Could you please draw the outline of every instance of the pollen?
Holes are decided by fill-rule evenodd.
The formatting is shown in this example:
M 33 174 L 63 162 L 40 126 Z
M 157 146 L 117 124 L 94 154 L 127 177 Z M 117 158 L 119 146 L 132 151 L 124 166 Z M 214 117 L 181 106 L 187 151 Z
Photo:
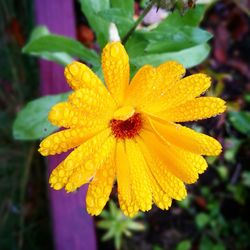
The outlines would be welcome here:
M 125 120 L 117 120 L 115 119 L 111 120 L 110 125 L 113 135 L 118 139 L 129 139 L 133 138 L 137 135 L 138 135 L 141 129 L 142 129 L 143 123 L 141 115 L 138 113 L 136 113 L 128 119 L 124 121 Z

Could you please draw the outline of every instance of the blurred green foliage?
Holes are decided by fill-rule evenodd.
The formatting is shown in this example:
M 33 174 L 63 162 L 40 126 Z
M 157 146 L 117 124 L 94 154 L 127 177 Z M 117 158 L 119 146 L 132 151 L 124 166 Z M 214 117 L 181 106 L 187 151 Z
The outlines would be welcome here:
M 108 240 L 113 239 L 116 250 L 121 249 L 122 244 L 122 240 L 125 236 L 127 237 L 131 237 L 133 233 L 133 232 L 145 230 L 145 226 L 140 222 L 135 221 L 136 219 L 141 217 L 141 214 L 139 214 L 135 217 L 132 219 L 128 217 L 125 216 L 121 211 L 119 207 L 117 207 L 115 203 L 111 200 L 109 203 L 109 210 L 105 210 L 101 213 L 100 217 L 103 218 L 98 222 L 97 226 L 101 229 L 106 231 L 102 238 L 103 242 Z
M 50 96 L 35 100 L 26 105 L 27 102 L 36 97 L 38 79 L 34 60 L 20 53 L 21 47 L 9 30 L 10 23 L 18 21 L 22 24 L 25 41 L 30 34 L 30 39 L 22 49 L 25 54 L 32 55 L 64 65 L 68 64 L 76 56 L 82 61 L 88 62 L 100 76 L 100 54 L 87 48 L 79 42 L 69 38 L 50 33 L 46 27 L 37 27 L 32 30 L 32 6 L 28 0 L 21 0 L 15 5 L 13 0 L 1 2 L 0 28 L 3 39 L 0 45 L 1 84 L 0 99 L 1 103 L 0 120 L 1 141 L 0 146 L 0 219 L 0 249 L 52 249 L 47 205 L 45 172 L 42 167 L 39 156 L 35 153 L 36 144 L 11 140 L 11 127 L 17 112 L 20 111 L 14 124 L 13 134 L 18 139 L 38 139 L 54 131 L 55 127 L 48 123 L 47 116 L 50 107 L 63 99 L 65 95 Z M 145 248 L 141 244 L 153 239 L 148 245 L 154 250 L 169 249 L 186 250 L 190 249 L 209 250 L 245 250 L 250 248 L 249 212 L 246 208 L 249 204 L 250 172 L 247 160 L 249 156 L 250 114 L 246 107 L 249 107 L 250 97 L 249 93 L 240 93 L 244 104 L 240 107 L 238 102 L 231 100 L 228 114 L 224 117 L 223 126 L 218 129 L 213 124 L 209 126 L 206 122 L 195 126 L 197 130 L 212 133 L 219 130 L 224 148 L 223 154 L 220 158 L 211 157 L 207 159 L 210 165 L 208 170 L 197 186 L 189 187 L 189 197 L 183 201 L 173 205 L 172 209 L 162 214 L 156 209 L 140 218 L 140 222 L 124 217 L 114 203 L 110 201 L 109 210 L 104 210 L 98 223 L 101 233 L 105 230 L 104 240 L 110 239 L 117 249 L 131 249 L 130 245 Z M 196 8 L 186 11 L 182 17 L 177 9 L 168 15 L 158 27 L 146 27 L 136 30 L 125 45 L 130 57 L 132 75 L 141 66 L 146 63 L 157 65 L 166 60 L 178 60 L 188 68 L 198 65 L 207 58 L 210 49 L 207 43 L 212 35 L 199 27 L 206 9 L 204 5 L 197 5 Z M 109 39 L 109 22 L 115 22 L 121 39 L 135 23 L 133 19 L 134 9 L 132 0 L 96 0 L 90 1 L 80 0 L 81 9 L 96 36 L 99 47 L 103 48 Z M 225 74 L 211 72 L 205 69 L 217 82 L 208 94 L 220 97 L 226 90 L 224 79 Z M 173 229 L 181 234 L 169 243 L 164 241 L 168 234 Z M 160 217 L 156 226 L 150 218 L 156 218 Z M 141 7 L 147 7 L 147 1 L 140 1 Z M 162 229 L 163 233 L 157 239 L 157 234 Z M 164 225 L 159 229 L 161 220 Z M 28 190 L 28 183 L 32 188 Z

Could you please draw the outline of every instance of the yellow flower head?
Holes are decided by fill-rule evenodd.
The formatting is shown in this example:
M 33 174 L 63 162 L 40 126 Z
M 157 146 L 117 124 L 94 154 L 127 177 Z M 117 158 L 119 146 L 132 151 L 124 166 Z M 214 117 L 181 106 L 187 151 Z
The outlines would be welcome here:
M 129 84 L 130 73 L 128 56 L 121 42 L 111 42 L 105 47 L 102 54 L 102 68 L 107 89 L 99 78 L 85 65 L 75 61 L 65 68 L 65 77 L 74 91 L 69 97 L 67 102 L 59 103 L 53 107 L 49 114 L 49 120 L 55 125 L 66 129 L 51 135 L 41 142 L 39 151 L 44 156 L 57 154 L 73 148 L 73 152 L 53 170 L 49 180 L 52 187 L 57 190 L 64 188 L 68 192 L 72 192 L 84 184 L 89 183 L 86 201 L 88 212 L 93 215 L 99 215 L 109 198 L 115 178 L 118 184 L 118 197 L 120 206 L 125 215 L 134 216 L 139 210 L 144 211 L 150 210 L 153 202 L 161 209 L 168 209 L 171 205 L 172 199 L 183 200 L 187 195 L 184 183 L 190 184 L 196 182 L 198 175 L 205 171 L 207 164 L 202 155 L 218 155 L 221 151 L 221 146 L 219 142 L 208 136 L 194 131 L 176 123 L 208 118 L 225 111 L 225 102 L 219 98 L 209 97 L 198 97 L 209 88 L 211 81 L 209 77 L 204 74 L 196 74 L 183 78 L 186 70 L 179 63 L 172 61 L 166 62 L 155 68 L 149 65 L 145 65 L 138 71 Z

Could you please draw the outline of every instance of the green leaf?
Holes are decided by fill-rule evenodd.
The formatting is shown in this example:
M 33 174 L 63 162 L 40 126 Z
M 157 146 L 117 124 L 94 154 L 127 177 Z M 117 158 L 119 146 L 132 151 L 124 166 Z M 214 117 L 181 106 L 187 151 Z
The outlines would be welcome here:
M 218 173 L 222 179 L 223 180 L 227 180 L 228 176 L 228 168 L 225 166 L 220 166 L 216 168 L 216 169 Z
M 242 182 L 245 186 L 250 187 L 250 171 L 244 171 L 242 174 L 242 180 L 243 178 Z
M 165 31 L 154 31 L 145 33 L 145 37 L 150 40 L 148 46 L 146 47 L 146 51 L 150 53 L 166 52 L 173 51 L 177 51 L 195 46 L 207 42 L 212 36 L 210 33 L 201 29 L 188 26 L 184 26 L 180 29 L 174 26 L 167 28 L 167 32 Z
M 182 50 L 177 52 L 173 52 L 154 54 L 148 54 L 144 56 L 140 56 L 133 58 L 132 58 L 130 62 L 135 65 L 138 69 L 139 68 L 146 64 L 150 64 L 154 66 L 157 66 L 162 63 L 166 61 L 171 60 L 179 61 L 186 68 L 190 68 L 195 66 L 199 64 L 206 59 L 209 53 L 210 49 L 209 45 L 207 44 L 203 44 L 194 47 Z
M 81 9 L 83 13 L 87 19 L 89 24 L 91 27 L 95 32 L 97 39 L 98 42 L 101 48 L 103 48 L 109 40 L 109 22 L 106 21 L 102 18 L 97 15 L 97 13 L 103 10 L 106 10 L 110 8 L 110 4 L 109 0 L 79 0 L 81 7 Z
M 208 224 L 209 220 L 209 216 L 207 214 L 203 213 L 199 213 L 195 218 L 196 224 L 200 229 L 202 229 Z
M 134 0 L 111 0 L 111 4 L 112 8 L 118 8 L 122 10 L 123 10 L 124 16 L 128 17 L 128 18 L 132 19 L 134 14 Z
M 236 159 L 236 155 L 241 146 L 243 141 L 239 139 L 233 137 L 231 138 L 225 139 L 226 146 L 227 144 L 228 146 L 228 147 L 224 153 L 224 158 L 229 162 L 235 163 Z
M 145 226 L 141 223 L 137 222 L 130 220 L 132 221 L 128 221 L 127 224 L 126 228 L 127 228 L 131 230 L 137 231 L 141 231 L 145 230 Z
M 37 99 L 28 103 L 18 114 L 13 126 L 13 135 L 15 139 L 22 140 L 31 140 L 40 139 L 47 136 L 59 128 L 54 126 L 49 122 L 47 117 L 50 110 L 52 106 L 59 102 L 62 102 L 66 100 L 69 94 L 68 92 L 63 94 L 46 96 Z
M 65 66 L 73 61 L 73 59 L 69 54 L 62 52 L 54 52 L 56 53 L 50 52 L 44 52 L 41 54 L 37 54 L 31 53 L 32 55 L 36 55 L 46 60 L 53 61 L 64 66 Z M 49 30 L 44 26 L 37 26 L 32 32 L 30 38 L 29 43 L 38 39 L 42 37 L 50 34 Z
M 199 25 L 203 18 L 205 13 L 206 8 L 205 5 L 197 5 L 196 8 L 190 9 L 183 15 L 180 15 L 179 11 L 177 10 L 172 13 L 173 14 L 168 15 L 168 17 L 161 22 L 157 28 L 157 30 L 161 30 L 160 29 L 168 31 L 167 30 L 167 28 L 172 26 L 176 27 L 181 28 L 184 26 L 191 26 L 196 27 Z
M 229 111 L 229 119 L 234 128 L 240 132 L 249 136 L 250 136 L 250 112 L 244 111 L 235 112 L 231 111 L 230 113 Z
M 127 17 L 122 9 L 117 9 L 113 8 L 115 9 L 109 9 L 98 12 L 97 15 L 101 17 L 107 21 L 115 23 L 118 28 L 118 30 L 120 37 L 122 37 L 126 34 L 133 24 L 134 23 L 132 19 L 130 19 Z
M 191 249 L 191 242 L 188 240 L 183 240 L 185 241 L 181 241 L 177 246 L 176 250 L 187 250 Z
M 118 250 L 121 248 L 122 238 L 122 233 L 119 231 L 117 231 L 115 235 L 115 240 L 114 238 L 115 242 L 115 248 Z
M 46 34 L 44 35 L 38 34 L 38 30 L 35 30 L 32 34 L 29 42 L 24 46 L 22 52 L 26 53 L 52 60 L 58 61 L 58 56 L 62 55 L 57 53 L 67 53 L 63 54 L 63 58 L 60 60 L 63 62 L 67 62 L 69 59 L 69 55 L 76 57 L 78 57 L 82 60 L 92 64 L 92 65 L 97 66 L 100 64 L 99 57 L 95 51 L 89 49 L 84 46 L 79 42 L 70 38 L 62 36 L 50 34 Z M 41 28 L 39 26 L 39 31 Z M 44 33 L 44 28 L 42 30 Z

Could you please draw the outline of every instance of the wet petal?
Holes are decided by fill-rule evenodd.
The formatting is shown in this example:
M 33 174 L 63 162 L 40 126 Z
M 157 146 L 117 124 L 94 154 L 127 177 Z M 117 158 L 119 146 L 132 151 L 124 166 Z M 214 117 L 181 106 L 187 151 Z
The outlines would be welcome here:
M 208 89 L 211 83 L 211 79 L 207 76 L 204 74 L 195 74 L 190 76 L 189 76 L 182 79 L 177 82 L 168 91 L 158 96 L 157 103 L 147 107 L 143 110 L 144 112 L 153 113 L 157 113 L 165 110 L 169 108 L 175 107 L 180 105 L 199 96 L 200 95 Z
M 216 115 L 220 114 L 224 112 L 226 108 L 225 103 L 225 101 L 219 98 L 211 97 L 200 97 L 202 98 L 198 98 L 188 101 L 183 104 L 166 110 L 156 115 L 158 117 L 162 119 L 167 121 L 178 122 L 183 122 L 192 121 L 196 120 L 209 118 Z
M 109 198 L 112 189 L 115 176 L 114 151 L 110 156 L 97 171 L 95 175 L 88 188 L 86 199 L 87 209 L 88 213 L 92 215 L 99 215 L 102 211 Z
M 151 173 L 156 181 L 157 181 L 159 185 L 164 193 L 163 194 L 159 194 L 158 202 L 163 203 L 161 204 L 165 206 L 165 210 L 169 200 L 167 197 L 169 197 L 177 200 L 181 200 L 185 198 L 187 194 L 185 186 L 183 182 L 170 172 L 164 164 L 156 156 L 153 152 L 150 152 L 145 143 L 142 139 L 138 139 L 138 142 L 142 151 Z
M 125 215 L 132 217 L 138 212 L 139 208 L 135 201 L 135 198 L 131 188 L 131 174 L 130 167 L 125 150 L 125 141 L 121 140 L 117 140 L 116 153 L 116 165 L 118 189 L 118 197 L 120 206 Z
M 68 100 L 70 104 L 74 107 L 78 109 L 86 115 L 84 116 L 88 116 L 93 119 L 97 117 L 99 117 L 109 119 L 111 118 L 116 108 L 114 103 L 111 99 L 104 97 L 103 97 L 93 89 L 83 89 L 85 88 L 74 91 L 69 97 Z
M 160 135 L 164 140 L 179 147 L 196 154 L 205 155 L 219 155 L 221 152 L 221 144 L 215 139 L 211 137 L 188 128 L 177 124 L 162 121 L 150 120 L 152 127 L 156 133 Z
M 186 183 L 190 184 L 196 182 L 198 178 L 198 172 L 203 171 L 207 168 L 207 164 L 205 160 L 201 156 L 183 150 L 171 144 L 165 144 L 158 139 L 157 136 L 152 133 L 144 130 L 141 134 L 142 137 L 148 147 L 153 153 L 155 155 L 162 161 L 168 170 L 174 175 Z
M 129 69 L 129 59 L 126 50 L 120 42 L 114 42 L 107 44 L 102 53 L 102 69 L 104 76 L 106 84 L 111 94 L 116 101 L 118 105 L 121 105 L 124 99 L 125 90 L 129 83 L 130 72 Z
M 48 120 L 54 125 L 59 127 L 72 128 L 77 128 L 81 127 L 86 132 L 90 129 L 96 129 L 96 131 L 100 131 L 102 128 L 106 128 L 109 120 L 104 116 L 96 117 L 96 119 L 89 119 L 89 117 L 84 112 L 70 104 L 69 102 L 61 102 L 52 107 L 51 111 L 49 113 Z
M 47 137 L 40 143 L 40 147 L 38 151 L 44 156 L 52 155 L 57 154 L 68 151 L 69 149 L 74 148 L 78 146 L 96 134 L 98 132 L 94 129 L 90 129 L 87 131 L 80 128 L 75 128 L 73 129 L 68 129 L 58 132 L 55 133 Z
M 134 198 L 140 210 L 145 211 L 147 211 L 151 209 L 152 203 L 152 193 L 146 165 L 142 154 L 137 143 L 135 141 L 131 140 L 126 140 L 125 142 L 128 161 L 130 166 L 131 180 L 131 187 L 132 191 L 134 194 Z
M 160 65 L 159 67 L 155 68 L 149 65 L 143 66 L 135 75 L 131 81 L 131 83 L 128 88 L 126 94 L 126 101 L 125 99 L 126 104 L 133 105 L 139 110 L 147 109 L 147 107 L 151 107 L 153 105 L 158 105 L 158 100 L 159 96 L 167 93 L 175 83 L 177 81 L 184 75 L 185 71 L 182 65 L 176 62 L 170 61 Z
M 92 137 L 77 148 L 69 155 L 67 157 L 59 166 L 52 171 L 50 178 L 50 182 L 52 187 L 54 188 L 58 186 L 64 187 L 67 182 L 67 191 L 73 191 L 77 188 L 74 183 L 70 184 L 68 182 L 70 177 L 76 173 L 80 174 L 79 178 L 83 177 L 82 173 L 79 173 L 81 168 L 86 168 L 85 177 L 84 181 L 88 181 L 95 171 L 97 166 L 93 165 L 93 161 L 88 161 L 94 159 L 93 155 L 97 153 L 98 149 L 105 151 L 108 145 L 103 148 L 101 147 L 107 138 L 113 138 L 108 136 L 112 133 L 109 129 L 107 129 Z M 100 160 L 103 155 L 99 154 Z M 111 141 L 107 143 L 112 143 Z

